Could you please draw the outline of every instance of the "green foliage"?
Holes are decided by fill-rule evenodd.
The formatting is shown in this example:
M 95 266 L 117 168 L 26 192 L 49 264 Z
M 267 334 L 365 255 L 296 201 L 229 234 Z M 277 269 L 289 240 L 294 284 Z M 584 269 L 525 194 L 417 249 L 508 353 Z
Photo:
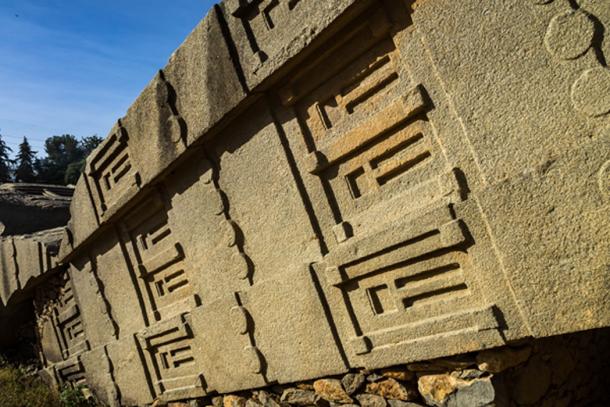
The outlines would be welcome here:
M 84 407 L 95 406 L 97 405 L 92 398 L 87 399 L 84 394 L 85 386 L 80 385 L 75 387 L 67 385 L 63 389 L 60 394 L 60 399 L 62 407 Z
M 15 182 L 23 182 L 30 183 L 36 181 L 36 175 L 34 169 L 34 165 L 36 152 L 32 150 L 30 144 L 25 136 L 23 142 L 19 146 L 19 152 L 17 156 L 16 162 L 15 177 Z
M 0 354 L 0 407 L 102 407 L 93 397 L 86 397 L 87 388 L 81 385 L 77 386 L 66 385 L 59 393 L 45 384 L 39 376 L 34 373 L 35 368 L 31 366 L 24 366 L 11 364 Z
M 53 136 L 46 139 L 44 148 L 46 156 L 42 158 L 36 158 L 37 151 L 33 151 L 26 137 L 19 146 L 19 150 L 15 161 L 10 159 L 11 148 L 6 144 L 0 134 L 0 183 L 7 182 L 15 182 L 57 184 L 75 184 L 84 169 L 86 157 L 104 140 L 96 135 L 85 137 L 79 140 L 74 136 L 69 134 L 58 136 Z
M 11 172 L 11 168 L 13 164 L 9 157 L 9 153 L 13 150 L 9 147 L 7 145 L 0 134 L 0 183 L 8 182 L 12 182 Z
M 34 166 L 37 173 L 37 182 L 53 184 L 75 184 L 83 170 L 86 157 L 95 147 L 101 143 L 102 139 L 95 135 L 86 137 L 79 141 L 72 135 L 67 134 L 60 136 L 52 136 L 45 141 L 45 147 L 46 157 L 35 162 Z

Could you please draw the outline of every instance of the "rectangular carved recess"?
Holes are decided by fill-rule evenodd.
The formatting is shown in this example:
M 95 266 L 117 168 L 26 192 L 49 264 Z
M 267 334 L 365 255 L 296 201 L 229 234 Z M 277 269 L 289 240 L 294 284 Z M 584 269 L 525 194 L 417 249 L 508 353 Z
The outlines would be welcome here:
M 70 281 L 66 276 L 66 281 L 53 310 L 53 323 L 64 360 L 65 359 L 83 352 L 89 349 L 89 345 L 86 339 L 80 311 L 74 295 L 74 291 Z
M 332 43 L 312 66 L 299 73 L 285 86 L 278 91 L 284 105 L 293 106 L 310 152 L 304 161 L 307 171 L 317 176 L 325 187 L 329 207 L 333 210 L 336 223 L 340 225 L 359 215 L 376 205 L 384 205 L 392 197 L 446 172 L 446 165 L 426 114 L 430 108 L 425 90 L 420 84 L 414 83 L 401 70 L 400 55 L 392 37 L 394 26 L 383 7 L 378 6 L 355 22 Z M 343 241 L 347 236 L 336 236 L 337 241 Z
M 470 238 L 461 220 L 455 220 L 448 206 L 438 206 L 415 218 L 396 224 L 373 235 L 350 241 L 326 257 L 324 267 L 318 269 L 321 279 L 327 282 L 326 291 L 337 311 L 343 315 L 338 321 L 349 354 L 356 360 L 376 360 L 376 353 L 388 352 L 393 348 L 412 346 L 423 341 L 435 342 L 454 336 L 477 335 L 484 331 L 492 331 L 484 340 L 502 342 L 497 330 L 499 326 L 492 306 L 484 302 L 478 287 L 474 282 L 476 275 L 467 252 Z
M 125 195 L 130 191 L 138 188 L 140 182 L 138 173 L 131 163 L 127 141 L 128 141 L 126 130 L 119 123 L 115 132 L 105 140 L 102 146 L 91 159 L 87 173 L 91 187 L 92 199 L 94 202 L 99 217 L 103 218 L 105 213 L 114 206 L 120 204 L 120 198 Z
M 193 333 L 188 315 L 180 315 L 167 321 L 159 323 L 137 334 L 139 345 L 145 356 L 147 369 L 153 378 L 155 389 L 157 396 L 163 395 L 164 399 L 173 399 L 199 397 L 205 395 L 203 384 L 203 377 L 198 368 L 199 364 L 193 346 Z
M 85 372 L 84 367 L 81 361 L 79 355 L 72 358 L 63 362 L 58 363 L 54 365 L 55 372 L 58 383 L 63 384 L 68 382 L 74 385 L 76 384 L 80 384 L 85 382 Z
M 190 281 L 190 272 L 187 268 L 184 251 L 180 243 L 173 238 L 171 227 L 168 223 L 167 208 L 160 194 L 156 193 L 148 197 L 145 201 L 126 216 L 121 223 L 121 227 L 124 243 L 131 246 L 127 251 L 132 270 L 136 275 L 149 323 L 167 318 L 189 310 L 198 305 Z
M 233 16 L 240 19 L 244 31 L 248 37 L 252 54 L 253 63 L 246 63 L 245 66 L 255 69 L 265 62 L 269 57 L 265 50 L 265 45 L 273 41 L 278 38 L 290 38 L 294 33 L 289 32 L 291 26 L 284 23 L 290 18 L 296 19 L 300 18 L 292 13 L 303 0 L 227 0 L 229 11 Z
M 428 116 L 433 106 L 423 84 L 414 82 L 394 41 L 396 30 L 408 25 L 392 22 L 381 1 L 328 42 L 315 63 L 290 76 L 289 82 L 278 91 L 282 104 L 293 109 L 309 152 L 300 160 L 302 173 L 323 191 L 328 201 L 328 211 L 320 211 L 322 231 L 329 246 L 323 265 L 317 268 L 341 336 L 351 362 L 356 365 L 397 362 L 395 352 L 402 352 L 405 362 L 409 357 L 407 345 L 422 341 L 430 344 L 452 337 L 472 340 L 484 331 L 486 343 L 502 344 L 493 307 L 486 302 L 477 284 L 477 274 L 467 250 L 474 243 L 464 222 L 453 213 L 452 204 L 462 199 L 458 177 L 442 153 L 441 142 Z M 445 344 L 437 343 L 442 350 Z

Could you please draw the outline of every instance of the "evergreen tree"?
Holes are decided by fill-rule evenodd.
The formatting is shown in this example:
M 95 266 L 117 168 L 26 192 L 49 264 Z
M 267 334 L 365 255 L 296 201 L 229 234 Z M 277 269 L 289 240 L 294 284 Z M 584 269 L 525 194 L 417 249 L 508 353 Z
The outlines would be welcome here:
M 12 162 L 9 157 L 9 153 L 13 151 L 4 141 L 0 134 L 0 183 L 12 182 L 11 172 Z
M 23 142 L 19 146 L 19 152 L 17 156 L 15 175 L 15 182 L 36 182 L 36 175 L 34 169 L 34 165 L 36 152 L 32 150 L 30 144 L 25 136 Z

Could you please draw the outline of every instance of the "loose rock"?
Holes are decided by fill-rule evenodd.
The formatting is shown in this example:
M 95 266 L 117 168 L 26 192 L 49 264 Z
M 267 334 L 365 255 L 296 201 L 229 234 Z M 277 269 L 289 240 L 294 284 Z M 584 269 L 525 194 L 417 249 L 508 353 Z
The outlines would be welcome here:
M 414 372 L 407 370 L 406 367 L 396 367 L 394 368 L 390 368 L 381 370 L 381 375 L 385 377 L 390 378 L 401 381 L 408 381 L 412 380 L 415 376 Z
M 423 407 L 422 405 L 417 403 L 411 402 L 407 402 L 399 400 L 393 400 L 391 399 L 386 401 L 390 407 Z
M 351 395 L 359 389 L 365 381 L 366 379 L 365 375 L 358 373 L 348 373 L 341 380 L 343 387 L 348 395 Z
M 417 398 L 417 392 L 413 389 L 407 388 L 394 379 L 388 377 L 387 379 L 377 382 L 367 384 L 366 389 L 366 393 L 375 394 L 388 399 L 405 400 L 404 401 L 412 400 Z
M 261 403 L 263 407 L 280 407 L 280 404 L 276 399 L 277 396 L 273 396 L 267 392 L 263 390 L 260 390 L 254 393 L 259 402 L 260 403 Z
M 226 407 L 246 407 L 246 402 L 248 401 L 244 398 L 236 395 L 228 395 L 223 397 L 223 406 Z
M 382 397 L 377 395 L 371 394 L 361 394 L 356 396 L 356 398 L 359 402 L 362 407 L 386 407 L 388 402 Z
M 315 405 L 319 398 L 314 391 L 307 390 L 303 390 L 295 388 L 289 388 L 283 391 L 281 398 L 281 402 L 302 406 Z
M 499 373 L 509 368 L 514 367 L 523 363 L 529 359 L 531 352 L 531 347 L 525 347 L 523 348 L 504 348 L 485 350 L 479 353 L 476 358 L 478 368 L 483 371 L 494 373 Z
M 376 382 L 381 380 L 385 378 L 383 376 L 376 373 L 371 373 L 366 376 L 366 380 L 369 382 Z
M 321 379 L 314 382 L 313 386 L 315 393 L 324 399 L 328 401 L 344 404 L 352 403 L 353 401 L 343 388 L 341 381 L 337 379 Z
M 432 406 L 443 407 L 445 406 L 450 395 L 454 393 L 457 389 L 457 385 L 458 383 L 456 378 L 448 374 L 431 374 L 429 375 L 422 375 L 418 380 L 418 388 L 419 392 L 425 400 L 427 404 Z
M 490 378 L 486 378 L 482 379 L 476 379 L 460 388 L 449 398 L 455 398 L 455 406 L 481 407 L 487 406 L 495 401 L 495 390 Z

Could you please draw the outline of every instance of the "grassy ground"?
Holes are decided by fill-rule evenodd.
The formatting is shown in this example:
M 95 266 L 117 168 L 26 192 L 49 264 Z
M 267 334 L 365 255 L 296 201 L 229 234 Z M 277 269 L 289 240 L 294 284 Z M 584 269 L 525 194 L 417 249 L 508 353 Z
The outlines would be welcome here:
M 75 388 L 67 387 L 60 392 L 47 386 L 34 372 L 35 368 L 31 366 L 17 364 L 8 362 L 0 356 L 0 407 L 84 407 L 101 406 L 92 400 L 87 400 L 79 388 Z
M 0 362 L 0 406 L 5 407 L 49 407 L 62 406 L 59 395 L 46 385 L 40 378 L 27 372 L 22 368 L 6 363 Z

